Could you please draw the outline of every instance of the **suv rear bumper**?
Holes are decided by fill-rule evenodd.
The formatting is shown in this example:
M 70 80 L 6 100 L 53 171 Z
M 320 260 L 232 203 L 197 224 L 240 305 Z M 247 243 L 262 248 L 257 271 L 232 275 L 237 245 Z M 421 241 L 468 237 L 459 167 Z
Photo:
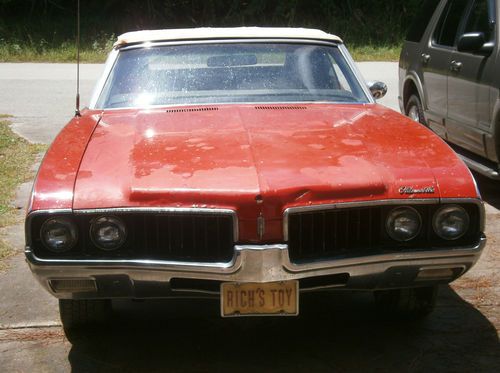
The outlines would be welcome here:
M 298 265 L 290 262 L 287 245 L 236 246 L 234 259 L 229 263 L 212 264 L 196 263 L 163 262 L 150 260 L 106 260 L 102 261 L 90 260 L 47 260 L 37 258 L 29 248 L 26 251 L 27 260 L 33 273 L 43 287 L 57 298 L 72 299 L 116 298 L 159 298 L 172 296 L 200 294 L 217 295 L 220 282 L 269 282 L 293 280 L 299 280 L 301 291 L 308 291 L 332 288 L 340 288 L 354 290 L 372 290 L 424 286 L 439 283 L 449 283 L 464 274 L 476 263 L 486 243 L 484 235 L 475 247 L 427 251 L 419 251 L 316 262 Z

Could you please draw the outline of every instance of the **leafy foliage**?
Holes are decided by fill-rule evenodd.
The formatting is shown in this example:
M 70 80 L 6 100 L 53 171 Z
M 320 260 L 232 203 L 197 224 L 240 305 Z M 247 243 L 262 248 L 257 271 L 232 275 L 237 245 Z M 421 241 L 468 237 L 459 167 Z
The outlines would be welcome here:
M 132 30 L 158 28 L 233 26 L 287 26 L 319 28 L 339 35 L 349 43 L 366 45 L 373 44 L 393 45 L 399 43 L 414 14 L 422 4 L 422 0 L 266 0 L 108 0 L 81 0 L 82 39 L 89 46 L 97 40 L 106 40 L 109 36 Z M 27 43 L 38 48 L 57 45 L 74 39 L 76 20 L 76 0 L 0 0 L 0 39 L 9 42 Z

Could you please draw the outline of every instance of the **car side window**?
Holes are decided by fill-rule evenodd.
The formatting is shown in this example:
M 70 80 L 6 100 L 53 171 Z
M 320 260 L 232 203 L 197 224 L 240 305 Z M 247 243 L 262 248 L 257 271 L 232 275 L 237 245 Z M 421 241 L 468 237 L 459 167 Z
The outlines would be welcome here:
M 488 7 L 488 0 L 475 0 L 468 18 L 465 28 L 464 33 L 483 32 L 485 36 L 485 41 L 491 41 L 492 37 L 492 30 L 491 25 L 489 20 Z
M 433 43 L 442 46 L 453 47 L 456 41 L 458 29 L 464 12 L 467 6 L 467 0 L 449 0 L 440 18 L 437 26 L 433 35 Z

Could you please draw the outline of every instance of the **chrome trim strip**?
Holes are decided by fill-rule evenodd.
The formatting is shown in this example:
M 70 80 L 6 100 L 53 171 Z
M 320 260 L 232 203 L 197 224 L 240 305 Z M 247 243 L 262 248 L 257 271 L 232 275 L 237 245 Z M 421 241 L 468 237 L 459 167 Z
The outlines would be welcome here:
M 105 260 L 99 259 L 43 259 L 36 256 L 28 246 L 25 251 L 27 258 L 33 263 L 38 265 L 75 267 L 82 266 L 88 267 L 125 268 L 136 268 L 147 267 L 152 270 L 159 269 L 174 272 L 179 272 L 184 271 L 198 273 L 221 273 L 228 274 L 236 272 L 241 265 L 241 259 L 236 254 L 231 261 L 227 263 L 186 262 L 174 261 L 164 261 L 148 259 L 139 259 L 135 260 L 123 259 L 109 259 Z
M 192 293 L 196 294 L 215 295 L 217 296 L 221 294 L 220 293 L 219 291 L 215 291 L 205 290 L 186 288 L 171 288 L 171 291 L 174 293 Z
M 185 214 L 216 215 L 224 215 L 231 216 L 233 223 L 233 228 L 234 242 L 239 241 L 239 226 L 238 217 L 236 211 L 229 209 L 205 208 L 188 208 L 166 207 L 149 208 L 139 207 L 124 207 L 120 208 L 110 208 L 88 209 L 81 209 L 75 210 L 67 209 L 39 210 L 29 213 L 26 219 L 25 229 L 26 239 L 26 245 L 31 246 L 31 223 L 32 217 L 37 215 L 68 214 L 72 213 L 77 215 L 94 214 L 132 213 L 162 213 Z
M 76 214 L 84 214 L 107 213 L 111 213 L 115 212 L 124 213 L 149 212 L 172 213 L 192 213 L 209 214 L 213 215 L 214 214 L 235 215 L 234 210 L 228 209 L 206 208 L 198 208 L 194 207 L 190 208 L 176 207 L 118 207 L 116 208 L 106 208 L 84 209 L 79 209 L 71 210 Z
M 117 50 L 113 49 L 109 54 L 105 63 L 104 71 L 98 80 L 95 86 L 90 100 L 89 107 L 92 110 L 94 110 L 105 84 L 108 79 L 112 69 L 115 63 L 119 53 Z
M 464 155 L 459 155 L 459 156 L 469 168 L 493 180 L 500 180 L 500 173 L 498 169 L 494 169 L 489 167 L 488 166 L 477 161 Z
M 235 250 L 237 251 L 250 250 L 254 251 L 273 250 L 273 249 L 280 250 L 286 250 L 288 249 L 288 245 L 284 244 L 273 244 L 271 245 L 235 245 Z
M 214 44 L 226 44 L 249 43 L 255 44 L 256 43 L 278 43 L 282 44 L 286 43 L 293 44 L 311 44 L 333 46 L 339 46 L 344 44 L 341 41 L 301 38 L 258 38 L 252 37 L 250 38 L 241 38 L 201 39 L 193 40 L 185 39 L 187 40 L 167 41 L 139 42 L 135 44 L 126 44 L 122 46 L 118 46 L 115 50 L 122 51 L 163 46 L 193 45 Z
M 289 216 L 294 213 L 318 211 L 362 207 L 380 206 L 403 205 L 432 204 L 447 204 L 472 203 L 478 205 L 480 212 L 480 229 L 483 233 L 485 224 L 485 215 L 484 204 L 480 199 L 468 198 L 446 198 L 442 199 L 438 198 L 430 198 L 426 199 L 401 199 L 381 200 L 350 202 L 345 202 L 333 204 L 323 204 L 295 207 L 291 207 L 284 210 L 283 217 L 283 231 L 284 241 L 288 242 L 288 224 Z
M 369 102 L 376 105 L 376 101 L 373 97 L 368 87 L 365 79 L 358 68 L 355 62 L 345 45 L 346 44 L 340 44 L 339 49 L 341 53 L 347 62 L 351 70 L 358 82 L 361 86 L 361 88 Z

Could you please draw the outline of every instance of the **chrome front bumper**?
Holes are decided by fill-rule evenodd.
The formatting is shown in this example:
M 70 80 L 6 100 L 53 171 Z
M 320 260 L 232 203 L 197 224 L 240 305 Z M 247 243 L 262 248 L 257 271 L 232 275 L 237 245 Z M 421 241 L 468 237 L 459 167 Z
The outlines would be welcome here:
M 49 260 L 37 258 L 29 248 L 26 249 L 26 256 L 32 272 L 45 289 L 58 298 L 151 298 L 196 293 L 217 294 L 217 291 L 208 290 L 204 287 L 196 287 L 196 281 L 191 281 L 189 286 L 175 287 L 171 285 L 173 279 L 194 280 L 212 282 L 270 282 L 292 280 L 301 280 L 300 291 L 318 290 L 332 287 L 356 290 L 370 290 L 422 286 L 435 283 L 448 283 L 464 274 L 476 263 L 486 243 L 484 235 L 475 247 L 390 254 L 316 262 L 298 265 L 290 262 L 287 245 L 236 246 L 234 259 L 229 263 L 188 263 L 147 260 Z M 68 284 L 94 283 L 94 287 L 79 290 L 66 287 L 61 291 L 54 288 L 54 283 L 63 283 L 66 279 Z M 309 281 L 312 279 L 321 279 L 321 281 Z

